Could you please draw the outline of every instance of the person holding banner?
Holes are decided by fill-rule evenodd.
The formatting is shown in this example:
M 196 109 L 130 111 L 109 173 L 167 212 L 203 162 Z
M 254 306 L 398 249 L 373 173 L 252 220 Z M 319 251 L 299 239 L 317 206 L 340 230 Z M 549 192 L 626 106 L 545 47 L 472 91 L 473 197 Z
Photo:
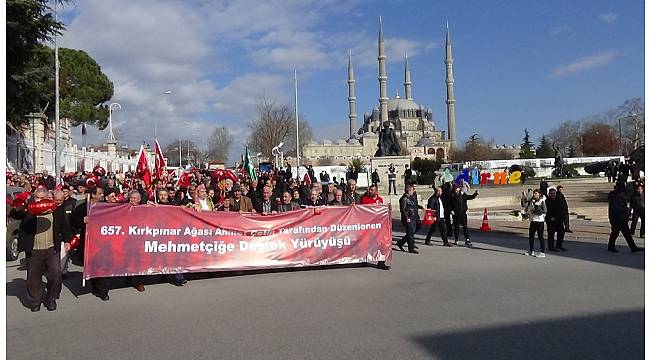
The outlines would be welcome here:
M 94 187 L 89 190 L 88 205 L 85 201 L 79 206 L 77 206 L 72 216 L 72 225 L 79 231 L 80 237 L 81 250 L 85 249 L 85 243 L 86 225 L 88 222 L 87 212 L 88 208 L 104 200 L 104 195 L 103 188 L 99 187 Z M 90 281 L 92 289 L 92 294 L 104 301 L 109 301 L 109 286 L 110 288 L 109 278 L 92 278 Z
M 396 244 L 400 250 L 405 251 L 403 247 L 406 243 L 408 246 L 408 252 L 415 254 L 420 253 L 415 249 L 414 236 L 419 218 L 417 201 L 414 195 L 414 187 L 410 184 L 406 187 L 404 195 L 399 200 L 401 219 L 402 224 L 404 227 L 406 232 L 405 236 L 401 239 Z
M 239 184 L 234 184 L 231 191 L 231 197 L 224 209 L 226 211 L 234 211 L 242 213 L 254 213 L 255 211 L 253 207 L 252 201 L 249 197 L 242 195 L 242 190 Z
M 202 184 L 196 187 L 196 198 L 194 199 L 194 203 L 192 207 L 198 212 L 205 211 L 215 211 L 215 207 L 214 204 L 208 195 L 207 191 L 204 185 Z
M 326 205 L 320 196 L 320 193 L 317 187 L 313 187 L 310 194 L 310 198 L 305 202 L 303 203 L 301 207 L 313 207 L 322 206 Z
M 272 200 L 272 195 L 273 189 L 269 186 L 264 186 L 262 193 L 262 198 L 256 204 L 255 211 L 261 214 L 265 215 L 277 213 L 277 203 Z
M 129 204 L 132 206 L 137 206 L 141 205 L 141 193 L 137 190 L 131 190 L 129 193 Z M 140 292 L 145 292 L 144 280 L 142 276 L 131 276 L 130 280 L 136 290 Z M 126 249 L 126 253 L 128 254 L 130 249 Z M 133 260 L 133 257 L 129 258 Z M 135 259 L 137 263 L 137 259 Z
M 300 209 L 300 205 L 299 204 L 292 201 L 292 197 L 289 191 L 284 191 L 282 197 L 282 203 L 278 206 L 278 210 L 277 210 L 279 213 L 284 212 L 296 210 Z M 340 199 L 339 197 L 339 201 L 340 203 Z M 337 191 L 340 192 L 340 190 Z
M 428 246 L 432 246 L 430 239 L 434 232 L 436 228 L 439 230 L 441 238 L 443 242 L 443 246 L 450 247 L 451 245 L 449 244 L 446 231 L 445 216 L 446 209 L 441 198 L 442 194 L 442 188 L 434 186 L 434 194 L 428 199 L 427 208 L 434 211 L 434 214 L 437 218 L 436 222 L 431 225 L 426 237 L 424 244 Z

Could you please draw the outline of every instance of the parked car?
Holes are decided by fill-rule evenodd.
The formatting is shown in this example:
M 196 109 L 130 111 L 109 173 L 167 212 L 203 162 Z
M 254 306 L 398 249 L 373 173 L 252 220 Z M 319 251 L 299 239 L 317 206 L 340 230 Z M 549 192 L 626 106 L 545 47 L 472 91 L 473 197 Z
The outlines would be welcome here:
M 6 226 L 6 261 L 12 261 L 17 260 L 19 255 L 18 248 L 18 243 L 19 229 L 21 221 L 8 217 L 11 209 L 11 204 L 7 204 L 6 207 L 7 211 Z M 21 187 L 13 187 L 7 186 L 7 199 L 9 203 L 14 200 L 17 194 L 21 193 L 27 190 Z

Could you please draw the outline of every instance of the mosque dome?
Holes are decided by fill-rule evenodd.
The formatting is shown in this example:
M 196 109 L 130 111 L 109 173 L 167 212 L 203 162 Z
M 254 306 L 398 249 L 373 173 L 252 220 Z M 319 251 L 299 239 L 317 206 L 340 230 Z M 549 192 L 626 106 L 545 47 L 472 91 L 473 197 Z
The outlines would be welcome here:
M 420 106 L 418 105 L 412 100 L 401 98 L 396 98 L 392 99 L 388 100 L 387 108 L 388 106 L 388 111 L 392 111 L 397 109 L 406 110 L 419 110 Z

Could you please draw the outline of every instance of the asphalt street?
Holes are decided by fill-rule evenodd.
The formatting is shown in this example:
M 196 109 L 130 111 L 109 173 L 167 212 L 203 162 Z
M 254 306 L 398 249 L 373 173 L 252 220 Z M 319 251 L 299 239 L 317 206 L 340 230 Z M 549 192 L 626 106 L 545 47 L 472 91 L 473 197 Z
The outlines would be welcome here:
M 119 281 L 115 282 L 110 302 L 103 302 L 81 287 L 81 269 L 75 266 L 67 277 L 57 311 L 32 313 L 20 303 L 25 291 L 25 272 L 19 261 L 7 263 L 7 359 L 399 359 L 642 359 L 644 354 L 644 254 L 630 254 L 621 238 L 619 244 L 620 254 L 607 253 L 604 241 L 568 241 L 569 251 L 558 255 L 551 253 L 544 259 L 522 256 L 528 241 L 514 234 L 492 233 L 472 233 L 475 248 L 442 247 L 438 237 L 432 247 L 422 246 L 423 232 L 418 239 L 421 254 L 415 255 L 395 251 L 390 272 L 367 266 L 331 267 L 308 270 L 217 274 L 210 276 L 191 275 L 189 283 L 180 288 L 152 277 L 143 294 Z M 394 237 L 404 234 L 396 227 Z

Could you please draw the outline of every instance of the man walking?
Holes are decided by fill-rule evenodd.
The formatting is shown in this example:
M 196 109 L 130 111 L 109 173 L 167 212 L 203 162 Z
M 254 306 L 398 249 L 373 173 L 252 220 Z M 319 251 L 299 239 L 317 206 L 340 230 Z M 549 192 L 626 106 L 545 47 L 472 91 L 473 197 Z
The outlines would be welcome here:
M 645 205 L 644 200 L 644 186 L 638 183 L 635 187 L 635 191 L 631 199 L 630 204 L 632 208 L 633 212 L 631 231 L 632 235 L 634 235 L 637 224 L 640 218 L 641 221 L 640 230 L 640 237 L 644 238 L 645 223 L 644 218 Z
M 563 243 L 565 231 L 564 226 L 566 211 L 565 202 L 558 196 L 559 192 L 552 188 L 549 191 L 549 196 L 546 201 L 547 213 L 545 217 L 548 235 L 548 251 L 557 252 L 560 250 L 566 251 L 567 249 L 563 247 Z M 557 241 L 554 239 L 557 233 Z
M 536 256 L 540 258 L 545 258 L 544 245 L 544 240 L 543 236 L 545 216 L 547 212 L 545 201 L 545 199 L 538 188 L 533 191 L 533 196 L 526 209 L 530 221 L 529 230 L 529 251 L 524 255 L 532 256 Z M 539 254 L 535 255 L 534 250 L 534 239 L 536 233 L 540 244 L 540 250 Z
M 408 253 L 419 254 L 415 249 L 414 236 L 416 230 L 417 222 L 419 218 L 417 203 L 414 196 L 414 186 L 408 185 L 403 196 L 399 200 L 401 219 L 402 224 L 404 227 L 406 232 L 405 236 L 401 239 L 396 244 L 400 250 L 405 251 L 403 248 L 404 244 L 408 244 Z
M 644 249 L 637 246 L 632 238 L 631 232 L 628 225 L 629 215 L 629 209 L 625 197 L 625 185 L 621 184 L 617 184 L 612 192 L 609 193 L 608 198 L 608 212 L 611 229 L 608 246 L 608 251 L 613 252 L 618 252 L 615 245 L 616 240 L 618 237 L 619 233 L 622 233 L 630 248 L 632 253 L 641 251 Z
M 428 246 L 432 246 L 430 239 L 434 232 L 436 228 L 439 230 L 441 238 L 443 242 L 443 246 L 451 247 L 448 241 L 444 216 L 445 210 L 443 202 L 441 198 L 442 194 L 442 189 L 439 187 L 434 187 L 434 194 L 428 199 L 427 208 L 434 211 L 434 215 L 437 217 L 437 221 L 433 224 L 431 226 L 427 234 L 424 244 Z
M 475 199 L 478 195 L 478 191 L 475 191 L 473 195 L 468 195 L 465 193 L 461 193 L 459 187 L 455 186 L 454 189 L 454 194 L 451 201 L 451 209 L 453 218 L 455 245 L 457 245 L 460 231 L 460 226 L 462 226 L 465 240 L 465 246 L 472 247 L 472 244 L 469 237 L 469 233 L 467 225 L 467 214 L 468 208 L 467 201 Z
M 25 211 L 14 212 L 14 217 L 21 220 L 18 249 L 26 252 L 27 266 L 27 295 L 26 304 L 32 312 L 40 311 L 40 306 L 43 296 L 42 277 L 44 273 L 47 279 L 45 304 L 48 311 L 54 311 L 57 307 L 56 301 L 59 297 L 62 286 L 62 277 L 60 256 L 61 242 L 66 243 L 65 250 L 69 252 L 69 242 L 72 235 L 63 207 L 59 206 L 56 210 L 37 215 L 33 215 Z M 33 195 L 35 201 L 51 197 L 48 191 L 42 188 L 36 190 Z
M 562 185 L 558 185 L 557 188 L 557 193 L 556 195 L 560 202 L 561 202 L 564 209 L 565 210 L 563 219 L 565 232 L 570 233 L 574 232 L 570 229 L 569 222 L 569 215 L 568 204 L 565 197 L 564 193 L 564 189 Z

